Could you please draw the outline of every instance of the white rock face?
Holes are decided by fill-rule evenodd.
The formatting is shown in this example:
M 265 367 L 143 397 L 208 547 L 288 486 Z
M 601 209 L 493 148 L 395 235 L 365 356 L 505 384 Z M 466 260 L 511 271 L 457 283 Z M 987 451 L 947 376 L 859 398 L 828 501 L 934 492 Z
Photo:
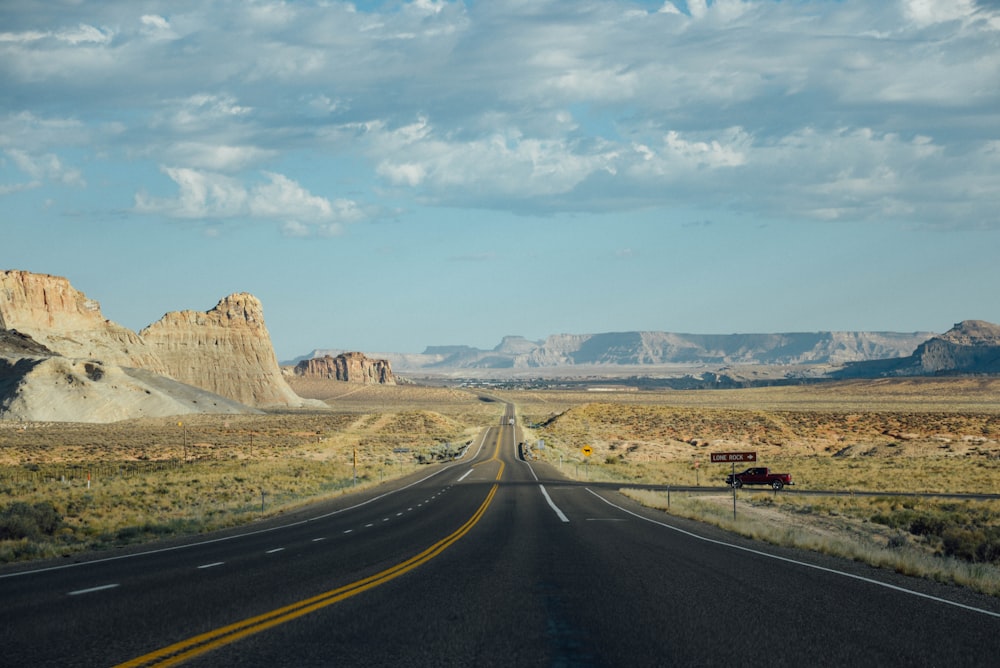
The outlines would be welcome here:
M 0 414 L 6 419 L 57 421 L 106 422 L 132 418 L 192 413 L 243 412 L 262 407 L 326 406 L 297 396 L 282 376 L 264 320 L 261 302 L 246 292 L 225 297 L 209 312 L 186 311 L 170 313 L 138 334 L 103 317 L 98 303 L 73 288 L 65 278 L 21 271 L 1 271 L 0 276 L 0 374 Z
M 163 417 L 196 413 L 234 414 L 252 412 L 248 407 L 239 403 L 152 373 L 89 361 L 76 361 L 62 357 L 19 360 L 16 372 L 9 375 L 17 378 L 17 386 L 3 405 L 2 413 L 5 420 L 36 422 L 48 421 L 107 423 L 142 417 Z M 5 361 L 0 358 L 0 376 L 4 376 Z
M 167 313 L 157 322 L 140 331 L 140 336 L 160 358 L 173 378 L 252 406 L 263 407 L 304 405 L 305 401 L 294 393 L 282 376 L 264 320 L 262 305 L 256 297 L 246 292 L 227 296 L 208 312 L 186 311 Z
M 20 271 L 1 271 L 0 276 L 0 328 L 17 331 L 27 335 L 56 353 L 68 358 L 97 360 L 106 364 L 142 368 L 156 373 L 167 374 L 167 370 L 155 352 L 151 351 L 138 335 L 130 330 L 104 318 L 99 304 L 71 286 L 66 278 Z

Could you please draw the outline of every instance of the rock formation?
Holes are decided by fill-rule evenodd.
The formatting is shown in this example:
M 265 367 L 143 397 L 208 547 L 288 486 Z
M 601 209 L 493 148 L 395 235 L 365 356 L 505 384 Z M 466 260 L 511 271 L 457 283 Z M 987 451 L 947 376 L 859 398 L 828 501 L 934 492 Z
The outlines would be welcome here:
M 920 360 L 920 367 L 923 373 L 961 372 L 968 373 L 1000 373 L 1000 326 L 977 320 L 968 320 L 957 324 L 950 330 L 941 336 L 932 338 L 917 348 L 913 357 Z
M 386 359 L 372 359 L 359 352 L 346 352 L 333 357 L 329 355 L 300 361 L 293 370 L 296 375 L 309 378 L 323 378 L 355 383 L 372 384 L 395 384 L 390 364 Z
M 236 294 L 222 299 L 212 311 L 170 313 L 138 334 L 103 317 L 98 303 L 72 287 L 66 278 L 20 271 L 1 271 L 0 276 L 0 413 L 5 419 L 104 422 L 129 418 L 180 414 L 246 412 L 255 407 L 297 407 L 323 404 L 298 397 L 282 377 L 264 321 L 261 303 L 250 294 Z
M 162 360 L 168 374 L 175 379 L 252 406 L 301 406 L 305 401 L 294 393 L 282 376 L 264 320 L 262 305 L 256 297 L 245 292 L 224 297 L 211 311 L 203 312 L 189 310 L 167 313 L 158 321 L 140 331 L 139 335 Z
M 945 334 L 933 337 L 919 345 L 911 356 L 899 359 L 851 363 L 835 375 L 844 378 L 957 374 L 1000 374 L 1000 326 L 980 320 L 967 320 L 957 324 Z
M 148 369 L 156 373 L 167 374 L 167 369 L 140 337 L 130 330 L 104 318 L 98 303 L 72 287 L 66 278 L 14 270 L 0 272 L 0 329 L 11 330 L 27 335 L 56 354 L 69 358 L 95 360 L 107 364 Z

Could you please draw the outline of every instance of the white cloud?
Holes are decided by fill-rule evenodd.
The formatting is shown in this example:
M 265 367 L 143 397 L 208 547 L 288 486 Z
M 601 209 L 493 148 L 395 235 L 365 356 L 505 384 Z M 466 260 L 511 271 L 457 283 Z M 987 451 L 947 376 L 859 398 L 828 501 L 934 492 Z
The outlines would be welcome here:
M 40 187 L 41 183 L 37 181 L 31 181 L 33 182 L 28 182 L 4 184 L 0 184 L 0 195 L 7 195 L 15 193 L 34 189 Z
M 24 31 L 20 32 L 0 32 L 0 43 L 28 43 L 43 39 L 49 36 L 52 33 L 37 31 Z
M 136 194 L 135 209 L 141 213 L 156 213 L 179 218 L 228 218 L 247 214 L 248 193 L 246 188 L 236 179 L 219 174 L 211 173 L 185 168 L 164 167 L 163 172 L 180 187 L 178 196 L 173 199 L 162 199 L 152 198 L 143 193 Z
M 437 136 L 428 122 L 422 121 L 394 131 L 379 127 L 373 132 L 373 153 L 381 157 L 376 171 L 394 185 L 420 187 L 422 194 L 437 201 L 464 201 L 470 196 L 481 196 L 488 200 L 501 196 L 532 197 L 566 193 L 595 171 L 608 166 L 612 155 L 599 150 L 593 153 L 577 151 L 569 140 L 552 140 L 524 137 L 515 131 L 462 141 Z
M 269 182 L 254 186 L 249 203 L 249 211 L 252 216 L 272 219 L 285 218 L 307 221 L 320 221 L 329 220 L 333 215 L 334 207 L 327 199 L 313 195 L 297 183 L 280 174 L 265 172 Z
M 253 111 L 250 107 L 239 104 L 234 96 L 225 94 L 198 93 L 178 102 L 172 103 L 165 111 L 158 114 L 157 122 L 170 126 L 176 131 L 190 133 L 218 127 L 223 124 L 236 122 L 248 116 Z
M 549 0 L 467 3 L 421 0 L 391 7 L 312 1 L 175 5 L 154 0 L 136 9 L 117 3 L 39 9 L 0 33 L 0 71 L 8 104 L 0 113 L 0 148 L 33 157 L 30 167 L 44 183 L 73 181 L 65 146 L 93 153 L 87 167 L 131 160 L 178 166 L 165 171 L 177 188 L 175 197 L 136 196 L 136 209 L 181 217 L 242 216 L 294 221 L 285 233 L 339 233 L 334 224 L 371 215 L 353 200 L 341 205 L 285 177 L 307 163 L 319 176 L 369 194 L 386 185 L 402 210 L 420 202 L 541 212 L 725 203 L 737 209 L 789 216 L 907 220 L 950 225 L 958 191 L 963 214 L 1000 227 L 996 197 L 986 183 L 1000 181 L 1000 165 L 981 148 L 1000 139 L 1000 50 L 995 49 L 1000 20 L 996 4 L 966 0 L 814 0 L 805 3 L 764 0 L 665 0 L 661 3 Z M 154 184 L 129 190 L 158 191 Z
M 172 28 L 168 20 L 162 16 L 153 14 L 143 15 L 140 19 L 141 28 L 140 30 L 142 34 L 153 39 L 162 40 L 176 39 L 178 35 Z
M 687 0 L 687 4 L 688 10 L 692 17 L 696 19 L 704 18 L 708 11 L 708 5 L 707 0 Z
M 221 174 L 185 168 L 164 167 L 163 171 L 178 187 L 178 195 L 172 198 L 158 198 L 141 191 L 135 195 L 134 210 L 139 213 L 187 219 L 236 219 L 241 218 L 277 221 L 281 223 L 283 232 L 291 236 L 319 235 L 332 236 L 342 233 L 344 224 L 364 220 L 368 215 L 357 202 L 346 199 L 330 200 L 313 194 L 293 180 L 279 173 L 263 172 L 266 180 L 247 187 L 239 179 Z
M 106 28 L 99 28 L 91 25 L 81 24 L 75 28 L 68 29 L 57 32 L 54 36 L 59 40 L 66 42 L 72 45 L 87 44 L 92 44 L 105 45 L 110 43 L 114 36 L 114 32 L 110 29 Z
M 426 170 L 423 165 L 412 163 L 394 163 L 386 161 L 378 165 L 376 172 L 384 177 L 391 183 L 395 185 L 416 186 L 420 185 L 424 180 L 426 176 Z
M 262 163 L 276 155 L 276 151 L 253 146 L 225 145 L 193 141 L 189 142 L 180 142 L 166 147 L 161 151 L 171 162 L 185 164 L 201 169 L 223 172 L 233 172 L 243 170 L 250 166 Z
M 902 0 L 903 8 L 906 16 L 917 26 L 922 27 L 945 22 L 971 19 L 977 8 L 975 0 Z
M 27 44 L 51 38 L 74 46 L 85 44 L 108 45 L 114 37 L 114 31 L 109 28 L 98 27 L 82 23 L 73 28 L 62 29 L 55 31 L 44 31 L 32 30 L 17 32 L 6 32 L 0 33 L 0 42 Z
M 32 154 L 20 149 L 11 148 L 5 151 L 6 155 L 10 157 L 20 171 L 31 177 L 35 183 L 47 180 L 73 186 L 82 186 L 86 185 L 83 175 L 78 169 L 65 166 L 58 156 L 50 153 L 40 154 Z

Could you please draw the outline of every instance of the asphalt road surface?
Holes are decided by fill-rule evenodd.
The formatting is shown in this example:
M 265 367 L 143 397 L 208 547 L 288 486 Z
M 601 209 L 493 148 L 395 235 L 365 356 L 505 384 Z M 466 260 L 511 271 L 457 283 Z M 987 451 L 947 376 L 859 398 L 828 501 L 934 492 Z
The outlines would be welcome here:
M 1000 666 L 1000 600 L 822 555 L 762 545 L 638 506 L 608 488 L 565 481 L 552 466 L 521 461 L 517 455 L 517 432 L 507 414 L 497 426 L 486 429 L 460 462 L 427 468 L 418 475 L 266 524 L 135 552 L 97 555 L 71 564 L 66 560 L 0 571 L 0 665 L 7 666 L 428 666 L 690 666 L 723 665 L 868 666 Z

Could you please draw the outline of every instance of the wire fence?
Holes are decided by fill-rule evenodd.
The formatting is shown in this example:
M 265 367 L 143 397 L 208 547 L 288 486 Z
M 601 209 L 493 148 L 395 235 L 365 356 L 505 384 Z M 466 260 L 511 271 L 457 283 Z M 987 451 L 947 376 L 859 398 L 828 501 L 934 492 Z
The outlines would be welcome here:
M 77 465 L 39 465 L 12 467 L 0 467 L 0 480 L 15 483 L 67 482 L 83 480 L 119 478 L 124 479 L 147 475 L 147 474 L 180 469 L 186 464 L 180 460 L 110 462 L 89 464 L 85 466 Z

